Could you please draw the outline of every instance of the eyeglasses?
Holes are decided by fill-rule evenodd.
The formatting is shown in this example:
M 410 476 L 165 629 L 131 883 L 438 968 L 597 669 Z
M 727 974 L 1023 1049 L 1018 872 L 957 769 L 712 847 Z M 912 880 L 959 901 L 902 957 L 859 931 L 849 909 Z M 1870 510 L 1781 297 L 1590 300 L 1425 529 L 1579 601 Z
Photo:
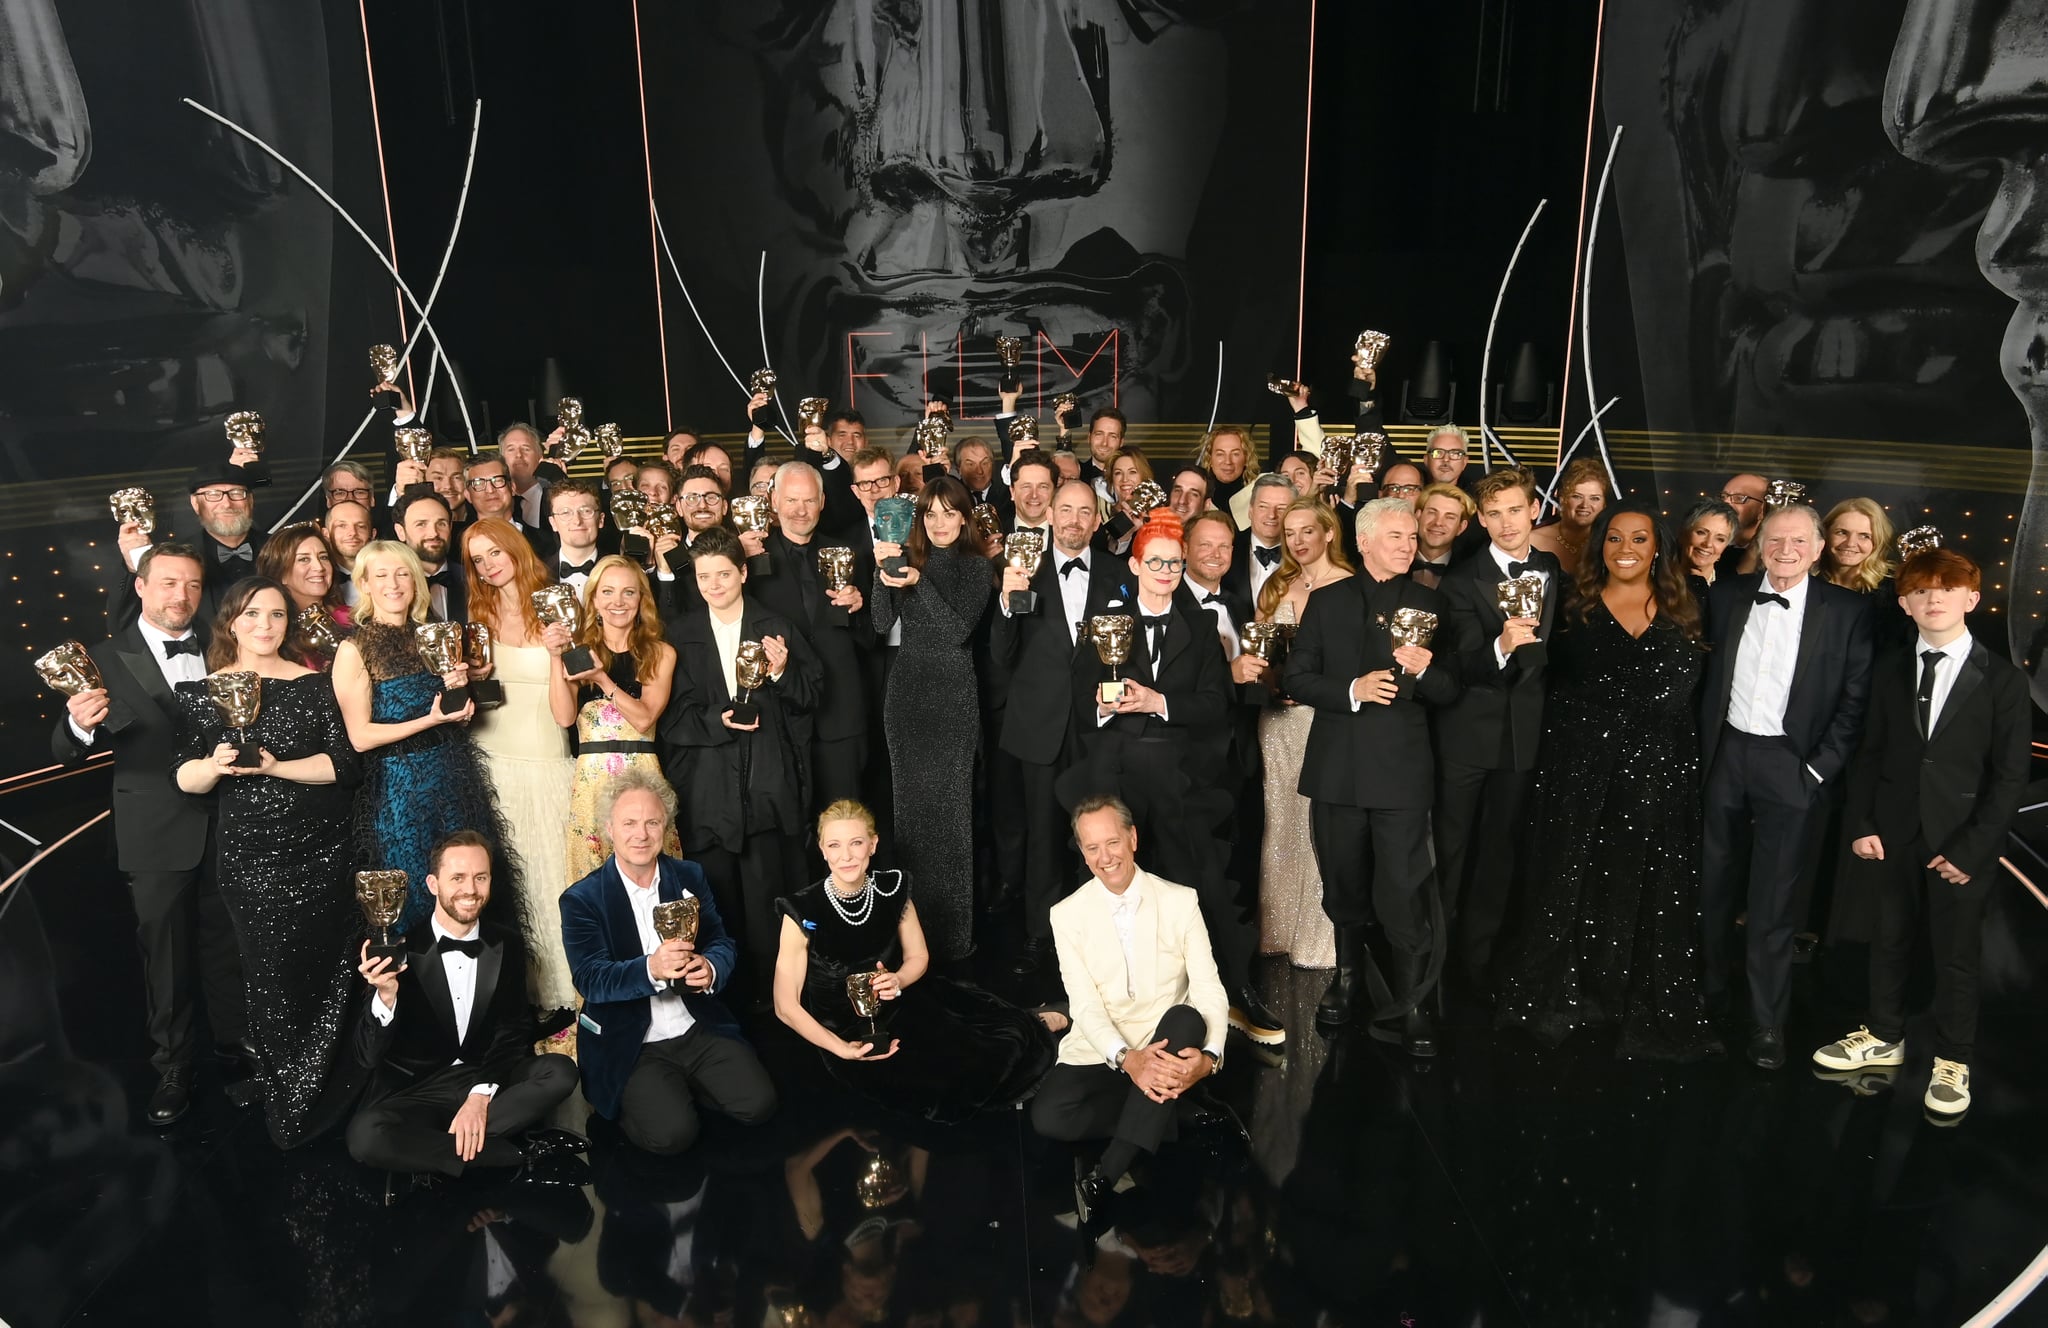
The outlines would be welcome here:
M 509 486 L 509 479 L 505 476 L 471 477 L 467 482 L 467 487 L 472 490 L 495 489 L 503 489 Z
M 1398 496 L 1407 497 L 1421 493 L 1423 486 L 1415 484 L 1390 484 L 1381 486 L 1380 493 L 1384 496 Z
M 198 491 L 193 496 L 210 505 L 218 505 L 224 502 L 238 503 L 248 501 L 251 495 L 250 490 L 246 488 L 237 487 L 222 489 L 210 489 Z
M 687 493 L 680 495 L 676 501 L 682 505 L 694 507 L 708 507 L 720 505 L 725 501 L 723 495 L 716 493 L 703 493 Z
M 1724 491 L 1720 496 L 1723 501 L 1738 509 L 1749 504 L 1761 503 L 1763 499 L 1748 494 Z
M 578 507 L 574 508 L 557 510 L 554 514 L 556 518 L 568 522 L 577 523 L 596 519 L 599 511 L 593 507 Z
M 330 503 L 341 500 L 365 501 L 369 498 L 372 491 L 367 487 L 348 487 L 336 486 L 328 489 L 327 493 Z
M 1466 460 L 1467 453 L 1461 449 L 1429 448 L 1426 454 L 1429 459 L 1436 460 Z
M 1172 558 L 1148 557 L 1142 560 L 1142 565 L 1149 570 L 1158 573 L 1179 573 L 1187 566 L 1186 558 Z
M 875 479 L 854 481 L 852 487 L 858 491 L 870 493 L 879 492 L 888 487 L 894 487 L 897 478 L 892 475 Z

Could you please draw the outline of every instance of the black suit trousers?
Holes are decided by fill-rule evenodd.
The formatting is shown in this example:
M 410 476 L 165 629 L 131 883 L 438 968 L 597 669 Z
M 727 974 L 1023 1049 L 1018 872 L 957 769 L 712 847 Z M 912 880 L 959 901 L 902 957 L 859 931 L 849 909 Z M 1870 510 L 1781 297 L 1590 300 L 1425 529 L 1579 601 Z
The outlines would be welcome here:
M 1869 1030 L 1890 1043 L 1903 1038 L 1906 1014 L 1905 992 L 1917 924 L 1924 918 L 1929 931 L 1935 981 L 1936 1056 L 1970 1063 L 1978 1014 L 1978 989 L 1983 921 L 1991 883 L 1981 874 L 1964 885 L 1954 885 L 1923 865 L 1935 856 L 1934 850 L 1916 836 L 1914 844 L 1901 851 L 1896 843 L 1887 843 L 1885 860 L 1865 863 L 1874 897 L 1875 927 L 1870 959 Z
M 501 1167 L 517 1165 L 522 1159 L 517 1137 L 544 1120 L 576 1087 L 579 1072 L 573 1060 L 561 1054 L 522 1057 L 494 1066 L 453 1065 L 418 1078 L 359 1108 L 349 1123 L 346 1136 L 349 1153 L 364 1166 L 402 1173 L 432 1172 L 459 1177 L 467 1165 Z M 499 1086 L 487 1109 L 485 1143 L 470 1164 L 463 1163 L 448 1127 L 478 1082 L 495 1082 Z
M 1323 908 L 1336 927 L 1360 926 L 1377 917 L 1393 950 L 1416 957 L 1431 954 L 1434 940 L 1428 895 L 1433 871 L 1430 838 L 1430 812 L 1427 808 L 1368 809 L 1311 799 L 1311 837 L 1323 885 Z
M 1782 1027 L 1788 1014 L 1795 931 L 1802 920 L 1797 911 L 1797 886 L 1808 838 L 1826 815 L 1818 791 L 1800 758 L 1782 737 L 1758 737 L 1724 726 L 1704 787 L 1702 911 L 1703 986 L 1709 997 L 1725 990 L 1738 900 L 1745 911 L 1745 962 L 1753 1021 L 1757 1026 Z
M 745 1124 L 760 1123 L 773 1114 L 777 1104 L 775 1087 L 751 1046 L 736 1038 L 716 1035 L 697 1025 L 681 1036 L 645 1044 L 623 1091 L 618 1124 L 630 1143 L 660 1156 L 685 1152 L 696 1140 L 701 1128 L 698 1103 Z
M 1042 941 L 1051 942 L 1050 909 L 1079 883 L 1078 856 L 1074 850 L 1069 822 L 1056 793 L 1058 767 L 1011 758 L 1018 767 L 1021 807 L 1014 808 L 998 804 L 993 813 L 998 819 L 1009 818 L 1019 822 L 1023 844 L 1023 881 L 1027 936 Z
M 128 880 L 137 920 L 137 939 L 142 961 L 152 1064 L 159 1073 L 194 1059 L 194 987 L 203 995 L 214 1042 L 229 1045 L 240 1042 L 245 1034 L 243 986 L 239 950 L 231 919 L 217 889 L 211 857 L 189 870 L 129 873 Z
M 1177 1122 L 1186 1096 L 1163 1103 L 1153 1101 L 1125 1074 L 1105 1064 L 1083 1065 L 1058 1064 L 1049 1072 L 1032 1101 L 1030 1113 L 1034 1129 L 1043 1137 L 1067 1141 L 1114 1138 L 1147 1153 L 1155 1152 L 1161 1142 L 1177 1137 Z M 1207 1029 L 1200 1012 L 1183 1003 L 1166 1010 L 1147 1043 L 1166 1039 L 1169 1054 L 1202 1045 Z
M 1440 757 L 1436 765 L 1437 789 L 1434 817 L 1437 881 L 1448 942 L 1467 976 L 1484 979 L 1506 919 L 1511 916 L 1522 810 L 1533 781 L 1533 771 L 1481 768 Z

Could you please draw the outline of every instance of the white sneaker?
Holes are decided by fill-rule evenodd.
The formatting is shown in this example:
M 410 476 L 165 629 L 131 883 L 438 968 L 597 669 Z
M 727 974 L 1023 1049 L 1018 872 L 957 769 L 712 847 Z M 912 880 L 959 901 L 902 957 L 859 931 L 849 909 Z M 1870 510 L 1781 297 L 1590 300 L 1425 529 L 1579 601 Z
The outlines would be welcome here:
M 1970 1109 L 1969 1068 L 1965 1063 L 1937 1057 L 1933 1063 L 1932 1077 L 1923 1099 L 1925 1109 L 1936 1116 L 1958 1117 Z
M 1885 1042 L 1869 1031 L 1867 1027 L 1860 1027 L 1857 1031 L 1815 1051 L 1812 1057 L 1814 1063 L 1824 1069 L 1839 1072 L 1878 1066 L 1898 1067 L 1905 1062 L 1903 1042 Z

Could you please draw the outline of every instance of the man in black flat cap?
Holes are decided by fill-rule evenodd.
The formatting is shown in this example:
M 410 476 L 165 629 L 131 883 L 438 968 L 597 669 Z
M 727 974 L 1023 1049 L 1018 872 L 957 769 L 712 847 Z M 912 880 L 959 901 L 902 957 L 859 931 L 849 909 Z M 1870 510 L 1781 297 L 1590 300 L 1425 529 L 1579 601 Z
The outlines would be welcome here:
M 253 490 L 268 483 L 267 469 L 257 453 L 237 448 L 228 459 L 208 462 L 196 467 L 188 479 L 189 502 L 203 535 L 191 541 L 200 554 L 204 586 L 196 621 L 210 624 L 226 589 L 255 572 L 256 538 Z M 129 521 L 119 527 L 118 543 L 124 560 L 108 593 L 108 627 L 111 635 L 135 624 L 143 606 L 135 591 L 135 572 L 143 551 L 152 545 L 151 533 Z M 176 537 L 160 523 L 156 535 L 164 540 Z

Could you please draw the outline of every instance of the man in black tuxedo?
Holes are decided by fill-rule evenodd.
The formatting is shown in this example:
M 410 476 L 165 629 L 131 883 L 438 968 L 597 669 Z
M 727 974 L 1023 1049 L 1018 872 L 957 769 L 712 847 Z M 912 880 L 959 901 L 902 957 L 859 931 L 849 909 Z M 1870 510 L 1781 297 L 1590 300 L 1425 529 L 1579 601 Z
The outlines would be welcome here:
M 356 1031 L 355 1056 L 373 1074 L 370 1086 L 347 1129 L 347 1147 L 357 1162 L 385 1171 L 460 1176 L 470 1164 L 491 1167 L 527 1166 L 533 1178 L 558 1183 L 579 1183 L 576 1169 L 545 1161 L 581 1149 L 583 1141 L 558 1129 L 524 1137 L 575 1089 L 579 1075 L 571 1057 L 531 1052 L 534 1029 L 525 982 L 526 959 L 519 936 L 480 924 L 492 887 L 490 842 L 477 831 L 457 830 L 431 850 L 426 886 L 436 900 L 429 927 L 412 931 L 403 960 L 370 956 L 366 939 L 358 970 L 372 989 Z
M 995 455 L 989 443 L 982 438 L 969 436 L 954 444 L 951 450 L 954 472 L 969 489 L 970 496 L 976 504 L 988 504 L 995 507 L 1006 529 L 1011 522 L 1014 506 L 1010 492 L 997 468 Z
M 1020 976 L 1039 971 L 1052 949 L 1050 910 L 1078 880 L 1078 861 L 1055 787 L 1079 751 L 1079 736 L 1072 727 L 1072 666 L 1077 646 L 1088 646 L 1080 630 L 1092 604 L 1106 601 L 1124 578 L 1124 569 L 1095 543 L 1100 511 L 1090 484 L 1070 480 L 1056 488 L 1050 512 L 1052 537 L 1036 571 L 1028 575 L 1005 564 L 996 615 L 991 619 L 990 652 L 1005 680 L 1006 692 L 998 750 L 1018 763 L 1021 807 L 998 804 L 990 809 L 992 818 L 1021 820 L 1023 861 L 1016 874 L 1024 886 L 1025 934 L 1012 966 Z M 1051 468 L 1041 451 L 1023 454 L 1012 470 L 1017 483 L 1029 486 L 1048 482 Z M 1026 591 L 1037 593 L 1036 610 L 1025 615 L 1011 612 L 1009 594 Z
M 238 946 L 212 872 L 213 800 L 180 792 L 172 777 L 179 714 L 174 685 L 204 679 L 203 638 L 193 625 L 203 597 L 204 556 L 190 545 L 167 541 L 143 549 L 131 593 L 140 610 L 136 619 L 90 651 L 105 686 L 71 697 L 51 739 L 55 760 L 76 766 L 95 753 L 113 752 L 112 808 L 118 867 L 127 876 L 137 919 L 153 1065 L 161 1079 L 147 1107 L 151 1124 L 169 1125 L 189 1107 L 195 1042 L 192 985 L 199 978 L 215 1043 L 254 1062 L 244 1036 L 242 980 Z
M 1442 939 L 1434 926 L 1429 822 L 1434 776 L 1427 710 L 1455 703 L 1462 689 L 1454 668 L 1434 661 L 1454 661 L 1464 646 L 1442 596 L 1407 577 L 1418 542 L 1418 520 L 1406 499 L 1383 498 L 1361 505 L 1356 524 L 1364 564 L 1360 574 L 1312 594 L 1284 666 L 1285 692 L 1316 710 L 1305 751 L 1298 791 L 1311 799 L 1311 835 L 1323 884 L 1324 908 L 1336 928 L 1337 970 L 1316 1015 L 1325 1025 L 1347 1024 L 1356 1012 L 1367 921 L 1375 916 L 1387 935 L 1394 1005 L 1380 1013 L 1382 1021 L 1401 1020 L 1400 1042 L 1412 1056 L 1435 1055 L 1434 1027 L 1422 1006 Z M 1431 646 L 1395 645 L 1388 628 L 1402 608 L 1436 614 L 1437 630 Z
M 467 581 L 457 555 L 451 546 L 451 525 L 447 506 L 429 486 L 422 485 L 410 488 L 400 496 L 393 510 L 399 536 L 414 552 L 427 576 L 432 614 L 437 621 L 467 622 Z
M 1247 502 L 1247 524 L 1236 538 L 1231 568 L 1223 583 L 1225 590 L 1240 603 L 1255 605 L 1266 580 L 1278 569 L 1282 555 L 1282 525 L 1286 510 L 1298 497 L 1291 483 L 1281 475 L 1261 474 L 1251 485 Z
M 1155 874 L 1195 889 L 1230 1004 L 1229 1023 L 1264 1046 L 1285 1043 L 1285 1027 L 1257 998 L 1251 967 L 1257 944 L 1256 923 L 1240 906 L 1227 874 L 1228 847 L 1218 833 L 1228 826 L 1232 809 L 1229 773 L 1230 671 L 1217 637 L 1215 620 L 1185 583 L 1185 544 L 1179 518 L 1160 508 L 1135 532 L 1121 581 L 1089 605 L 1088 617 L 1122 615 L 1133 618 L 1134 630 L 1112 703 L 1103 701 L 1099 687 L 1109 675 L 1093 638 L 1076 642 L 1071 658 L 1070 724 L 1079 731 L 1080 758 L 1059 780 L 1060 799 L 1070 808 L 1092 795 L 1120 796 L 1134 812 Z M 1061 502 L 1073 486 L 1062 486 Z
M 538 480 L 532 480 L 523 499 L 517 491 L 518 482 L 502 457 L 493 453 L 483 453 L 469 460 L 464 471 L 470 506 L 475 518 L 493 517 L 509 522 L 527 538 L 537 557 L 546 565 L 553 559 L 558 541 L 553 531 L 546 525 L 544 503 L 546 485 Z M 529 524 L 525 512 L 537 494 L 542 502 L 542 514 Z M 451 542 L 453 537 L 451 512 Z
M 1464 685 L 1458 701 L 1435 712 L 1436 800 L 1434 812 L 1437 878 L 1447 945 L 1455 954 L 1460 974 L 1475 992 L 1486 992 L 1495 943 L 1509 912 L 1522 807 L 1531 785 L 1541 731 L 1545 682 L 1543 649 L 1563 587 L 1563 570 L 1554 555 L 1530 547 L 1539 498 L 1535 480 L 1527 471 L 1505 466 L 1486 475 L 1476 486 L 1479 518 L 1491 541 L 1483 552 L 1453 566 L 1438 583 L 1449 622 L 1463 649 L 1442 661 Z M 1509 618 L 1499 608 L 1501 582 L 1527 576 L 1542 578 L 1541 615 Z
M 1928 926 L 1934 963 L 1935 1061 L 1923 1105 L 1939 1117 L 1956 1118 L 1970 1106 L 1969 1074 L 1977 1020 L 1977 985 L 1984 909 L 1999 872 L 1999 856 L 2029 778 L 2032 713 L 2023 671 L 1970 636 L 1965 617 L 1980 601 L 1981 572 L 1969 558 L 1948 548 L 1912 555 L 1898 572 L 1899 601 L 1919 631 L 1913 652 L 1888 654 L 1874 669 L 1868 724 L 1847 778 L 1845 820 L 1854 854 L 1869 862 L 1877 920 L 1871 950 L 1869 1016 L 1865 1027 L 1813 1053 L 1815 1064 L 1835 1073 L 1904 1064 L 1905 990 L 1919 921 Z
M 255 572 L 254 489 L 268 483 L 267 470 L 258 453 L 237 447 L 226 462 L 209 462 L 196 467 L 188 478 L 189 505 L 203 534 L 185 546 L 199 558 L 204 582 L 195 612 L 198 623 L 211 624 L 226 589 Z M 136 623 L 141 610 L 134 576 L 144 552 L 151 546 L 150 535 L 134 523 L 122 523 L 116 539 L 125 565 L 116 569 L 108 593 L 107 621 L 110 634 L 116 634 Z M 157 533 L 170 540 L 176 536 L 160 524 Z
M 557 537 L 557 551 L 545 564 L 558 582 L 571 586 L 580 597 L 598 559 L 607 551 L 604 546 L 610 542 L 612 552 L 617 548 L 615 533 L 607 530 L 605 503 L 598 484 L 585 479 L 566 479 L 548 487 L 548 520 Z
M 1704 987 L 1710 1010 L 1725 1007 L 1730 935 L 1746 882 L 1746 960 L 1753 1027 L 1746 1054 L 1761 1069 L 1784 1065 L 1783 1027 L 1789 1004 L 1795 918 L 1795 889 L 1808 835 L 1819 831 L 1821 785 L 1843 774 L 1856 747 L 1868 695 L 1872 651 L 1868 607 L 1863 597 L 1809 574 L 1824 547 L 1820 518 L 1810 506 L 1790 506 L 1772 512 L 1759 529 L 1762 571 L 1717 578 L 1707 605 L 1710 652 L 1701 693 L 1704 859 L 1702 892 Z

